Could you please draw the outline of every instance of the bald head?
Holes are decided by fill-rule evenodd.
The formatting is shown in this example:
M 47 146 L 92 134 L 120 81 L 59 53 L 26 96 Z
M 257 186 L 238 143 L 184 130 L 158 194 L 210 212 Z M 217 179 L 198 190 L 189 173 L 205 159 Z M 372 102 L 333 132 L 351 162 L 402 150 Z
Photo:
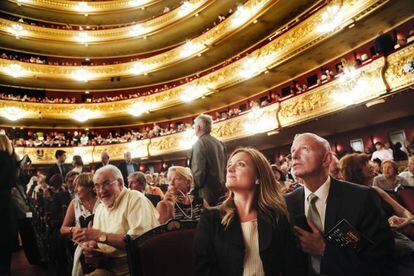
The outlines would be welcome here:
M 332 155 L 329 143 L 327 140 L 313 133 L 303 133 L 305 134 L 300 134 L 295 137 L 291 147 L 292 165 L 292 172 L 294 175 L 303 179 L 306 185 L 308 183 L 315 188 L 318 184 L 322 185 L 329 175 L 329 167 L 331 163 Z

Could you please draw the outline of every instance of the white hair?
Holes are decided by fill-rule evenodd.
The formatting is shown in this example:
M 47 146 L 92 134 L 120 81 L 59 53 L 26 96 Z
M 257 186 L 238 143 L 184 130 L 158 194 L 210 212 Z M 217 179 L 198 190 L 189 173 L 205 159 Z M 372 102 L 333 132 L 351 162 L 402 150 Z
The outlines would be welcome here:
M 124 183 L 124 180 L 121 172 L 116 166 L 109 164 L 107 165 L 102 167 L 98 169 L 95 173 L 93 177 L 93 182 L 95 182 L 98 177 L 103 173 L 109 171 L 113 177 L 117 180 L 121 179 L 120 180 Z
M 103 151 L 101 154 L 101 157 L 105 157 L 105 156 L 109 158 L 110 158 L 110 156 L 108 152 L 107 151 Z
M 324 138 L 317 135 L 313 133 L 303 133 L 299 134 L 296 134 L 294 138 L 293 142 L 298 139 L 304 136 L 308 137 L 316 141 L 321 147 L 324 151 L 325 152 L 322 152 L 323 155 L 327 153 L 331 152 L 331 148 L 329 142 Z
M 204 114 L 200 114 L 199 116 L 195 118 L 194 123 L 199 126 L 203 132 L 208 133 L 210 133 L 212 128 L 212 118 L 210 115 Z

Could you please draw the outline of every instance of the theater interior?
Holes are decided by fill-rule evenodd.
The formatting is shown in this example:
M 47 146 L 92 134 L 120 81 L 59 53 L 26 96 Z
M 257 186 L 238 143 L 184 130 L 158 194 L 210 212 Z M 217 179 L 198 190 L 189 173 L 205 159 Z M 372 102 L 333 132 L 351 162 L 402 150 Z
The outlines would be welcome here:
M 226 144 L 228 154 L 238 147 L 253 147 L 261 151 L 272 165 L 289 155 L 293 139 L 297 133 L 313 132 L 327 139 L 338 158 L 353 152 L 373 153 L 377 141 L 406 148 L 414 143 L 414 2 L 405 0 L 228 0 L 224 1 L 214 0 L 5 0 L 0 2 L 0 130 L 9 137 L 18 156 L 28 156 L 31 161 L 29 174 L 45 173 L 49 166 L 55 164 L 55 151 L 64 150 L 67 156 L 66 163 L 71 164 L 73 155 L 81 156 L 85 167 L 92 172 L 100 161 L 102 152 L 108 152 L 111 164 L 118 165 L 123 161 L 125 152 L 130 152 L 140 171 L 161 174 L 170 166 L 189 166 L 192 145 L 197 141 L 193 128 L 194 120 L 199 114 L 208 114 L 213 118 L 212 135 Z M 33 213 L 32 219 L 42 261 L 29 260 L 21 246 L 13 253 L 10 275 L 61 275 L 47 249 L 49 243 L 47 222 Z M 396 161 L 400 167 L 407 167 L 407 160 Z

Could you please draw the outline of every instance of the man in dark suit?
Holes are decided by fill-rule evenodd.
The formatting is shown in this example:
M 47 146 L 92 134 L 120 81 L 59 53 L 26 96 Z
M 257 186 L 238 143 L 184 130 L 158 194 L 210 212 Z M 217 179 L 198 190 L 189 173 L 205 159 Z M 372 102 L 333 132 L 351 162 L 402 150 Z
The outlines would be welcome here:
M 128 187 L 128 176 L 132 173 L 138 171 L 139 167 L 138 164 L 132 162 L 131 152 L 128 151 L 124 153 L 124 162 L 120 163 L 118 167 L 121 172 L 123 176 L 124 182 L 125 187 Z
M 340 181 L 329 176 L 329 167 L 332 157 L 329 143 L 324 139 L 312 133 L 305 133 L 295 137 L 291 149 L 293 161 L 292 170 L 293 175 L 301 179 L 304 186 L 285 196 L 292 223 L 296 224 L 295 229 L 303 252 L 308 254 L 310 273 L 314 275 L 396 275 L 395 266 L 393 261 L 394 239 L 386 218 L 380 206 L 380 199 L 376 192 L 367 187 Z M 325 239 L 326 234 L 344 218 L 364 237 L 372 242 L 358 251 L 349 247 L 341 247 Z M 310 229 L 306 230 L 306 219 L 298 220 L 305 215 Z
M 194 188 L 193 193 L 198 195 L 205 199 L 210 206 L 217 206 L 225 192 L 225 179 L 227 156 L 225 144 L 210 135 L 212 124 L 212 119 L 210 115 L 201 114 L 194 121 L 195 134 L 199 139 L 193 146 L 190 164 L 194 179 Z
M 66 156 L 66 152 L 63 150 L 58 150 L 55 152 L 55 156 L 57 163 L 51 166 L 50 166 L 47 172 L 45 182 L 50 185 L 50 180 L 52 176 L 56 174 L 60 174 L 64 180 L 66 175 L 70 170 L 68 165 L 66 163 L 65 165 Z
M 101 168 L 102 167 L 107 165 L 110 164 L 110 156 L 108 152 L 107 151 L 103 151 L 102 153 L 101 151 L 101 162 L 97 163 L 95 166 L 95 171 Z

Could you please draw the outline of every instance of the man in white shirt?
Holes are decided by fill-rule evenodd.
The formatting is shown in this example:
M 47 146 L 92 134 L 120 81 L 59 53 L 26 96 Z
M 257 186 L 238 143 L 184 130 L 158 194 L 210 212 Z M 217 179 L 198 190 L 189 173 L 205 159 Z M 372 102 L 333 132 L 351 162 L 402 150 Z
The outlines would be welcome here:
M 126 256 L 124 238 L 126 234 L 136 236 L 141 235 L 146 232 L 159 225 L 158 220 L 158 212 L 152 204 L 142 193 L 125 188 L 123 178 L 119 169 L 112 165 L 107 165 L 96 171 L 93 180 L 97 196 L 102 202 L 96 209 L 93 223 L 93 227 L 76 230 L 73 234 L 73 240 L 80 243 L 87 261 L 93 264 L 97 269 L 89 275 L 129 275 L 128 266 Z
M 329 169 L 332 159 L 332 155 L 328 141 L 312 133 L 296 135 L 291 148 L 292 164 L 292 172 L 294 176 L 302 179 L 303 186 L 286 195 L 286 201 L 292 223 L 296 224 L 295 228 L 302 251 L 309 256 L 309 274 L 314 275 L 394 275 L 396 266 L 393 262 L 394 239 L 386 218 L 381 208 L 379 196 L 370 188 L 338 180 L 329 176 Z M 326 240 L 325 238 L 336 225 L 344 219 L 361 234 L 372 242 L 360 251 L 348 246 L 342 246 Z M 305 215 L 310 229 L 306 230 L 306 226 L 298 220 Z
M 407 180 L 409 186 L 414 187 L 414 156 L 410 156 L 408 160 L 408 166 L 407 170 L 400 173 L 399 176 L 402 177 Z
M 386 160 L 393 160 L 393 156 L 392 151 L 387 150 L 383 145 L 382 143 L 378 141 L 378 142 L 375 143 L 376 151 L 372 153 L 371 161 L 375 160 L 376 159 L 380 159 L 381 161 Z

